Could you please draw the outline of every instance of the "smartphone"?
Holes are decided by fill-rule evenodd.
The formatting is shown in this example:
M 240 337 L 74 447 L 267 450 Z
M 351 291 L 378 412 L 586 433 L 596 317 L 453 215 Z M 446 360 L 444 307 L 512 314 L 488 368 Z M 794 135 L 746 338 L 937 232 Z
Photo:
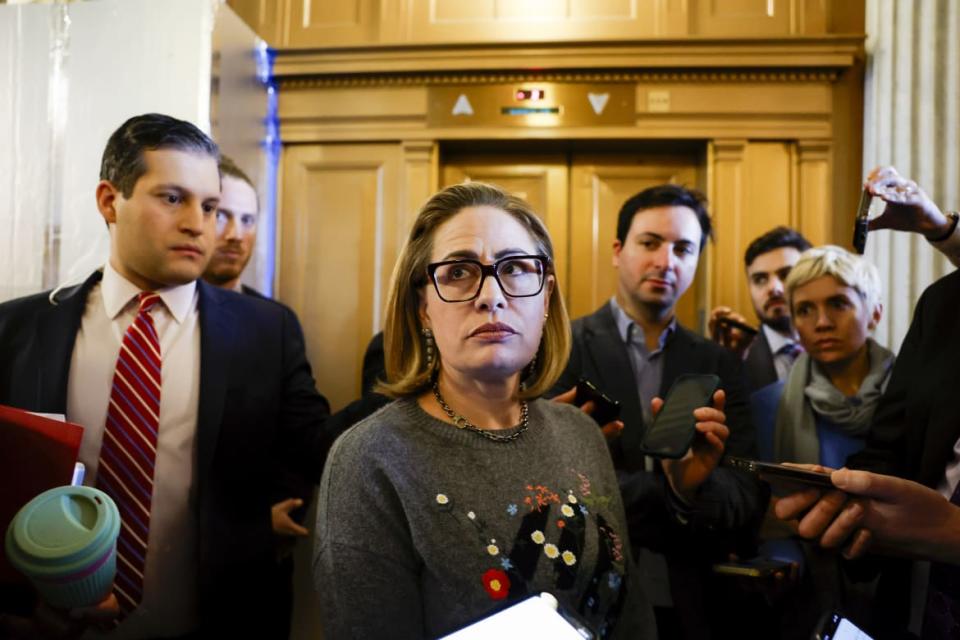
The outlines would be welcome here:
M 757 335 L 758 329 L 752 327 L 746 324 L 728 317 L 720 317 L 716 320 L 719 325 L 725 325 L 743 332 L 749 335 Z
M 858 254 L 864 255 L 868 232 L 869 211 L 872 200 L 872 196 L 868 190 L 864 188 L 861 194 L 857 214 L 854 223 L 852 245 Z
M 792 563 L 786 561 L 759 557 L 739 562 L 732 561 L 714 564 L 711 569 L 715 574 L 761 578 L 773 577 L 778 574 L 788 575 L 792 569 Z
M 722 461 L 725 466 L 755 475 L 762 481 L 770 483 L 792 483 L 809 485 L 824 489 L 836 489 L 831 480 L 829 473 L 810 471 L 780 464 L 769 463 L 728 456 Z
M 593 401 L 594 405 L 594 409 L 591 416 L 599 425 L 603 426 L 618 418 L 621 410 L 620 403 L 615 400 L 610 398 L 603 393 L 592 383 L 588 379 L 581 378 L 576 385 L 576 393 L 574 404 L 579 407 L 589 401 Z
M 596 636 L 593 631 L 562 608 L 552 594 L 545 592 L 521 601 L 507 608 L 503 609 L 448 636 L 444 636 L 441 640 L 486 640 L 490 638 L 498 638 L 502 640 L 528 638 L 549 638 L 559 640 L 594 640 Z
M 642 437 L 639 448 L 649 456 L 659 458 L 681 458 L 686 454 L 694 438 L 696 419 L 692 413 L 698 408 L 712 405 L 712 398 L 719 385 L 720 377 L 710 374 L 686 374 L 678 377 L 670 387 L 660 411 Z
M 813 640 L 872 640 L 872 637 L 866 633 L 851 621 L 838 612 L 832 612 L 822 618 L 813 637 Z

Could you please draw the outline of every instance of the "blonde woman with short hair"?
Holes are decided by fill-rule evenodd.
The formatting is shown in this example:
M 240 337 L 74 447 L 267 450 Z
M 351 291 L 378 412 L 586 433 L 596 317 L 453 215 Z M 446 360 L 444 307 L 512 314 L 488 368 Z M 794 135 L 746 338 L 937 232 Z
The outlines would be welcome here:
M 793 323 L 804 351 L 797 359 L 786 381 L 758 391 L 752 401 L 761 441 L 760 451 L 776 462 L 819 463 L 834 468 L 842 467 L 846 458 L 863 447 L 879 399 L 888 382 L 894 359 L 891 352 L 874 341 L 871 336 L 881 318 L 883 308 L 880 302 L 880 278 L 876 267 L 863 258 L 836 246 L 826 246 L 805 251 L 792 269 L 785 283 L 786 295 Z M 776 417 L 771 434 L 770 419 Z

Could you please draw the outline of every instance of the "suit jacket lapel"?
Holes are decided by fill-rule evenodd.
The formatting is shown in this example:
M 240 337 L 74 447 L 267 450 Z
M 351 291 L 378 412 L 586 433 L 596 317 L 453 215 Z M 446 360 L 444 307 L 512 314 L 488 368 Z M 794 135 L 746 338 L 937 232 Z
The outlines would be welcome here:
M 199 404 L 197 414 L 197 464 L 201 490 L 207 484 L 201 480 L 211 466 L 220 430 L 231 355 L 235 338 L 235 316 L 223 302 L 223 292 L 198 280 L 200 325 L 200 377 Z
M 660 397 L 664 398 L 674 380 L 679 376 L 686 373 L 699 372 L 701 368 L 697 359 L 698 355 L 693 341 L 689 335 L 687 330 L 678 323 L 676 329 L 670 337 L 665 347 L 663 372 L 661 382 Z
M 54 298 L 55 302 L 42 310 L 37 316 L 36 337 L 37 358 L 35 406 L 41 411 L 66 414 L 67 389 L 73 349 L 85 309 L 87 297 L 91 288 L 101 280 L 102 272 L 97 270 L 82 284 L 63 291 Z
M 760 334 L 749 349 L 746 360 L 746 367 L 750 380 L 751 385 L 755 388 L 759 388 L 777 381 L 778 377 L 771 348 L 761 324 Z
M 586 354 L 591 360 L 590 370 L 597 372 L 599 379 L 591 381 L 599 385 L 601 390 L 621 403 L 621 419 L 624 423 L 624 429 L 621 435 L 621 440 L 624 451 L 628 456 L 637 447 L 644 430 L 643 414 L 639 399 L 636 381 L 626 348 L 620 336 L 609 303 L 589 318 L 589 332 L 584 335 L 587 343 Z

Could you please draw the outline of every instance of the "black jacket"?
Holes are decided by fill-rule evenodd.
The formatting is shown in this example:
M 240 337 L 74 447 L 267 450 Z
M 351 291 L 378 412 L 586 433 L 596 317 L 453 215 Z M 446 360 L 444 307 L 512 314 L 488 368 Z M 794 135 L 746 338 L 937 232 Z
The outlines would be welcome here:
M 753 478 L 723 467 L 717 468 L 700 490 L 696 507 L 688 524 L 681 527 L 671 509 L 665 477 L 659 471 L 652 473 L 643 470 L 643 454 L 637 450 L 645 428 L 636 382 L 625 346 L 619 334 L 610 304 L 605 304 L 593 314 L 573 322 L 573 346 L 569 362 L 554 390 L 554 394 L 568 390 L 583 376 L 621 404 L 621 418 L 625 425 L 621 438 L 611 443 L 611 453 L 618 473 L 633 544 L 668 554 L 673 550 L 690 551 L 686 544 L 688 533 L 707 530 L 710 540 L 720 541 L 727 533 L 737 537 L 744 532 L 751 532 L 766 508 L 767 493 Z M 712 373 L 719 376 L 727 397 L 725 409 L 730 435 L 725 450 L 732 455 L 754 457 L 756 452 L 755 437 L 744 387 L 741 363 L 726 350 L 678 325 L 664 347 L 664 365 L 660 396 L 664 396 L 675 379 L 683 373 Z
M 272 589 L 277 588 L 275 547 L 269 508 L 279 497 L 272 479 L 273 460 L 282 460 L 285 467 L 315 482 L 319 480 L 327 450 L 337 435 L 352 422 L 349 415 L 330 420 L 327 401 L 318 393 L 305 355 L 303 335 L 295 314 L 281 304 L 199 283 L 200 384 L 197 414 L 194 509 L 198 526 L 198 594 L 202 633 L 243 637 L 274 637 L 277 626 L 261 605 Z M 72 352 L 90 289 L 101 279 L 98 271 L 81 285 L 60 291 L 52 305 L 46 293 L 0 303 L 0 403 L 28 410 L 64 414 Z

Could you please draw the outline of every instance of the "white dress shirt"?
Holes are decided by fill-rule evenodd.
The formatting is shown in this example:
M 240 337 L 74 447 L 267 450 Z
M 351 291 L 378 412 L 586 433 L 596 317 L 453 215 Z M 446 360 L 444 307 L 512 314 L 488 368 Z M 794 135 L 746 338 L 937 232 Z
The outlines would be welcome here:
M 194 498 L 195 448 L 200 372 L 200 333 L 196 282 L 155 291 L 163 301 L 150 312 L 159 337 L 162 362 L 161 390 L 158 441 L 142 604 L 108 637 L 115 638 L 142 638 L 184 634 L 197 628 L 197 521 L 191 505 Z M 124 334 L 138 313 L 138 288 L 107 264 L 101 282 L 90 291 L 73 351 L 68 381 L 67 419 L 84 427 L 79 456 L 87 469 L 86 484 L 95 486 L 101 445 L 116 362 Z M 94 631 L 86 636 L 99 637 Z
M 772 356 L 778 380 L 781 381 L 786 379 L 796 358 L 781 350 L 786 346 L 797 344 L 797 340 L 783 335 L 765 324 L 761 324 L 761 328 L 767 340 Z

